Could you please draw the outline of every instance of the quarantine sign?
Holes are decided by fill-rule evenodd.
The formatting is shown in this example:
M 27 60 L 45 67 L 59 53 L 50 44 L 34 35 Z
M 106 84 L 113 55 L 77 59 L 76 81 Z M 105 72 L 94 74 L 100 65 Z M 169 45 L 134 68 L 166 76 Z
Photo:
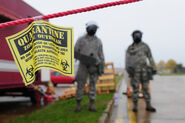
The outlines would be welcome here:
M 15 61 L 19 69 L 24 81 L 25 85 L 29 85 L 35 81 L 35 72 L 43 68 L 56 70 L 57 71 L 67 76 L 73 76 L 74 72 L 74 57 L 73 36 L 73 28 L 69 28 L 56 26 L 49 23 L 45 21 L 36 21 L 32 23 L 27 27 L 27 28 L 20 32 L 14 35 L 10 36 L 6 38 L 7 41 L 14 58 Z

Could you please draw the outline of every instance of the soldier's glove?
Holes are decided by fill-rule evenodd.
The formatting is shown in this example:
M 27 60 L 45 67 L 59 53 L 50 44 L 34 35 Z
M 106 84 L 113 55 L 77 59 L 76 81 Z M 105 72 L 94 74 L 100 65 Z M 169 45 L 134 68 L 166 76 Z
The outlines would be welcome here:
M 130 77 L 133 77 L 134 75 L 134 69 L 131 67 L 129 67 L 128 66 L 127 71 Z
M 98 70 L 98 75 L 100 75 L 100 77 L 103 73 L 104 75 L 104 63 L 101 63 L 97 66 Z
M 153 76 L 154 75 L 158 73 L 157 72 L 154 68 L 152 71 Z

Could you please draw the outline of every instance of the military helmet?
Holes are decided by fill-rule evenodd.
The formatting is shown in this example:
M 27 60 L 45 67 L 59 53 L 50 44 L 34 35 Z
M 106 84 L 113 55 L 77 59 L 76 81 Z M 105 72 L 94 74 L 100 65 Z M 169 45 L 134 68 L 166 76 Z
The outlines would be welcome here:
M 139 30 L 135 30 L 134 32 L 133 30 L 132 37 L 133 37 L 135 33 L 140 33 L 142 37 L 142 35 L 143 33 Z

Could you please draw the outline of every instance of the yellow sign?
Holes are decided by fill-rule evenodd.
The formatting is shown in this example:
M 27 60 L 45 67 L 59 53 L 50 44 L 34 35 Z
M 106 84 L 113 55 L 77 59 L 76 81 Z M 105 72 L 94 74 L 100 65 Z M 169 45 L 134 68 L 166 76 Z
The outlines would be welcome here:
M 57 71 L 67 76 L 73 76 L 74 74 L 74 56 L 73 35 L 73 28 L 69 28 L 56 26 L 49 23 L 45 21 L 36 21 L 32 23 L 27 27 L 27 28 L 16 34 L 8 37 L 6 39 L 13 55 L 15 61 L 19 69 L 25 84 L 25 85 L 29 85 L 35 81 L 35 72 L 43 68 L 56 70 Z

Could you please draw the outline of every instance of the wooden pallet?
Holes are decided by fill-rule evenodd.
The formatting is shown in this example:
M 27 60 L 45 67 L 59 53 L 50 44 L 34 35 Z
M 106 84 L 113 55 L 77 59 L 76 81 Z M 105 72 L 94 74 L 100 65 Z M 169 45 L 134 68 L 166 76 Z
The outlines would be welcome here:
M 62 100 L 74 97 L 76 96 L 76 86 L 72 86 L 74 87 L 71 87 L 65 91 L 64 90 L 64 94 L 60 96 L 61 101 Z
M 96 85 L 97 91 L 97 93 L 101 94 L 102 93 L 109 93 L 110 91 L 114 91 L 116 88 L 115 82 L 114 75 L 104 75 L 100 77 L 99 77 L 98 81 Z
M 105 74 L 114 74 L 114 66 L 112 62 L 109 62 L 105 63 L 104 75 Z
M 87 94 L 89 91 L 89 86 L 88 82 L 85 86 L 85 93 Z
M 50 81 L 49 80 L 48 85 L 47 92 L 53 95 L 57 94 L 55 93 L 55 89 L 52 82 Z
M 109 93 L 111 91 L 115 91 L 116 87 L 115 80 L 114 70 L 114 66 L 112 62 L 109 62 L 105 64 L 105 67 L 104 74 L 98 78 L 98 81 L 96 85 L 98 95 L 99 94 Z

